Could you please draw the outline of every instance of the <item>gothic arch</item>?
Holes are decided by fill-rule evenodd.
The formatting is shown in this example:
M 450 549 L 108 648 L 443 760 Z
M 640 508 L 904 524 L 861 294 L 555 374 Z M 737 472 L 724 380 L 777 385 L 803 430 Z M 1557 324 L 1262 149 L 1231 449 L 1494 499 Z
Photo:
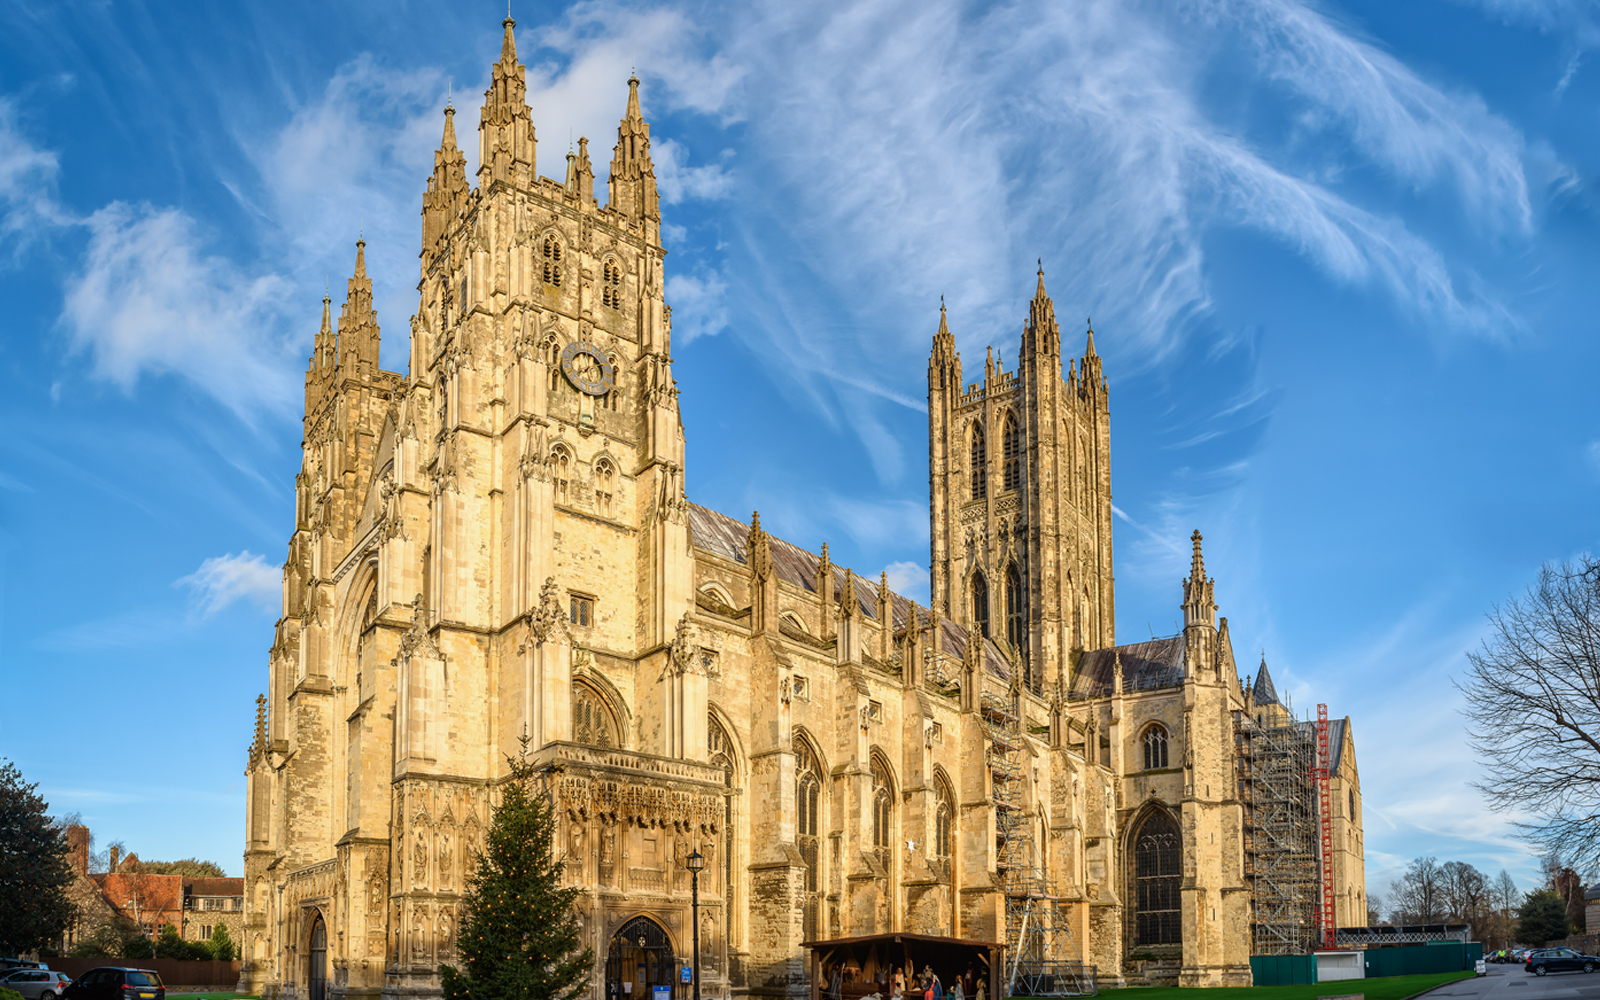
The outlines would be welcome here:
M 974 420 L 970 426 L 968 452 L 970 471 L 970 498 L 975 499 L 984 499 L 987 495 L 987 443 L 984 425 L 981 420 Z
M 616 919 L 607 929 L 604 939 L 608 944 L 622 929 L 635 920 L 642 918 L 649 921 L 659 929 L 675 955 L 682 954 L 683 950 L 676 936 L 659 915 L 647 909 L 641 908 L 627 911 Z
M 1019 422 L 1014 410 L 1007 408 L 1002 423 L 1002 489 L 1008 491 L 1020 489 L 1022 482 L 1022 458 L 1025 451 Z
M 601 267 L 601 302 L 604 307 L 620 310 L 622 306 L 623 281 L 626 272 L 620 256 L 614 252 L 607 252 L 602 256 Z
M 1141 758 L 1144 770 L 1154 770 L 1165 769 L 1169 767 L 1170 732 L 1164 724 L 1158 721 L 1154 721 L 1145 726 L 1140 733 L 1139 740 Z
M 731 594 L 721 584 L 714 582 L 708 582 L 698 587 L 698 593 L 710 597 L 730 609 L 736 607 Z
M 987 638 L 990 634 L 990 606 L 991 600 L 987 580 L 981 569 L 974 569 L 968 580 L 968 608 L 971 614 L 971 622 L 981 638 Z
M 535 257 L 540 277 L 544 285 L 558 288 L 562 286 L 568 265 L 569 249 L 569 241 L 559 227 L 553 225 L 545 228 L 535 240 Z
M 574 742 L 606 749 L 616 749 L 624 747 L 621 722 L 600 690 L 582 679 L 574 679 L 572 686 L 572 700 L 573 722 L 572 737 Z
M 826 824 L 828 769 L 814 739 L 802 727 L 796 726 L 791 745 L 796 755 L 795 779 L 796 825 L 796 845 L 804 862 L 803 909 L 803 924 L 806 940 L 815 940 L 820 936 L 824 881 L 822 845 Z
M 1024 680 L 1030 689 L 1037 690 L 1034 680 L 1028 655 L 1028 620 L 1027 595 L 1022 572 L 1018 563 L 1014 560 L 1008 564 L 1005 575 L 1004 607 L 1006 640 L 1023 666 Z
M 575 698 L 579 685 L 586 686 L 592 694 L 601 699 L 615 724 L 618 748 L 625 749 L 629 746 L 632 721 L 627 702 L 617 687 L 589 663 L 573 669 L 573 693 Z
M 570 504 L 572 496 L 572 482 L 576 474 L 576 457 L 570 448 L 564 443 L 559 441 L 551 446 L 548 463 L 554 488 L 555 503 Z
M 1125 916 L 1126 940 L 1133 946 L 1176 945 L 1182 943 L 1182 828 L 1178 818 L 1164 803 L 1151 801 L 1126 826 L 1123 848 L 1127 907 Z
M 942 766 L 934 765 L 935 819 L 933 837 L 928 854 L 938 860 L 948 862 L 955 857 L 958 810 L 953 784 Z

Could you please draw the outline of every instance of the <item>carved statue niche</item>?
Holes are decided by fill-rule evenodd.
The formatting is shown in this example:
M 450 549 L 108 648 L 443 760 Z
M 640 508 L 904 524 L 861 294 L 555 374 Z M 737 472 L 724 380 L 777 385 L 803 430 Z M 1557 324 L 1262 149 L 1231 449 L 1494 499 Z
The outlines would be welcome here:
M 444 829 L 437 836 L 437 864 L 438 880 L 440 888 L 446 888 L 450 887 L 453 870 L 453 855 L 454 845 L 449 829 Z

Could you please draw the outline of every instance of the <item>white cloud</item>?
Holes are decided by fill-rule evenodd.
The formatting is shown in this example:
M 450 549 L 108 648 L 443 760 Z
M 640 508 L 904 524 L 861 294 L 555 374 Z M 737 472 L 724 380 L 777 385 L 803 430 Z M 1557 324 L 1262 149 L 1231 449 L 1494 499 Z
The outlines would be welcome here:
M 58 223 L 61 219 L 61 212 L 54 198 L 54 186 L 59 170 L 58 160 L 53 152 L 41 149 L 32 144 L 18 126 L 15 102 L 0 97 L 0 233 L 6 236 L 11 258 L 16 260 L 37 235 L 39 226 Z
M 931 576 L 927 568 L 918 563 L 909 561 L 897 561 L 889 564 L 886 568 L 889 584 L 892 591 L 927 605 L 930 599 Z
M 213 615 L 241 599 L 249 600 L 266 610 L 276 607 L 280 600 L 282 577 L 281 569 L 267 563 L 263 556 L 244 551 L 236 555 L 230 554 L 206 559 L 195 572 L 176 581 L 174 585 L 188 587 L 194 591 L 198 613 L 203 617 Z
M 181 211 L 116 203 L 104 207 L 84 221 L 91 237 L 80 270 L 68 279 L 62 319 L 75 349 L 91 355 L 94 375 L 129 388 L 144 374 L 183 376 L 244 417 L 259 409 L 283 409 L 291 400 L 293 367 L 287 344 L 275 333 L 289 286 L 274 274 L 247 275 L 226 258 L 204 255 L 195 222 Z
M 652 158 L 662 202 L 668 205 L 676 204 L 686 200 L 713 200 L 726 197 L 731 187 L 731 179 L 720 162 L 691 167 L 687 165 L 689 150 L 673 140 L 662 140 L 652 144 Z
M 725 298 L 729 286 L 716 271 L 703 271 L 698 274 L 668 274 L 665 290 L 666 297 L 673 307 L 673 331 L 676 344 L 682 348 L 700 336 L 715 335 L 727 326 L 727 308 Z

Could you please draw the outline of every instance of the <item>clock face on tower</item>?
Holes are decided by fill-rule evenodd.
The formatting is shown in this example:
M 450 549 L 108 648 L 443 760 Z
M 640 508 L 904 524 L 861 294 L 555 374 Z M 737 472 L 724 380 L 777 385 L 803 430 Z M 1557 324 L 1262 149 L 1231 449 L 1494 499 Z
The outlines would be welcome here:
M 597 346 L 579 341 L 568 344 L 562 351 L 560 365 L 562 373 L 573 386 L 581 392 L 593 396 L 603 396 L 615 387 L 616 376 L 615 368 Z

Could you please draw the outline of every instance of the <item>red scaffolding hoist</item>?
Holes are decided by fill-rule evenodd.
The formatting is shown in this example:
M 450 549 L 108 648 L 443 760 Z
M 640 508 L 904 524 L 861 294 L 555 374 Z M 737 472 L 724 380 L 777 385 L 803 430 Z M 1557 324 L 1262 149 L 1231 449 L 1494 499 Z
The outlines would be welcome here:
M 1333 845 L 1332 841 L 1329 727 L 1326 704 L 1319 704 L 1317 727 L 1317 765 L 1315 773 L 1319 798 L 1319 819 L 1321 843 L 1321 893 L 1320 922 L 1324 949 L 1335 948 L 1335 899 L 1333 881 Z

